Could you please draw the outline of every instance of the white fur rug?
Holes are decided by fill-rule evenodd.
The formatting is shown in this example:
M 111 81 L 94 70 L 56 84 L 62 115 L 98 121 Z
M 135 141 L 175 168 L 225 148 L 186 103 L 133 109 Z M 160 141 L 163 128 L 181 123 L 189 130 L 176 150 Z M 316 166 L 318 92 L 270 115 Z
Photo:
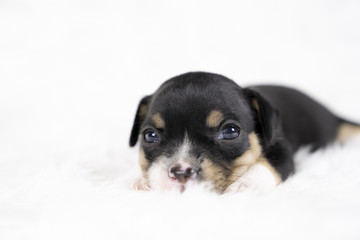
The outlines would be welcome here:
M 250 194 L 238 194 L 222 196 L 209 192 L 200 186 L 191 188 L 182 194 L 174 193 L 139 192 L 128 189 L 131 179 L 137 174 L 136 151 L 127 151 L 128 162 L 114 161 L 97 156 L 91 164 L 73 159 L 59 162 L 56 158 L 48 159 L 47 164 L 23 161 L 21 166 L 13 162 L 9 162 L 1 167 L 0 198 L 0 239 L 186 239 L 360 239 L 360 234 L 360 137 L 342 146 L 333 146 L 309 156 L 303 149 L 297 156 L 297 174 L 277 188 L 273 193 L 261 197 Z

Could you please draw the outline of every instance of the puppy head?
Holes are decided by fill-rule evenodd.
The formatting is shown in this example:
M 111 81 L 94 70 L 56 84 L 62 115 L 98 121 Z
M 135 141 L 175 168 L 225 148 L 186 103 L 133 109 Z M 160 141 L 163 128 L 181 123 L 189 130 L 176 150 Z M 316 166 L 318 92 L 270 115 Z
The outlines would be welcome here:
M 138 108 L 130 138 L 130 146 L 134 146 L 140 134 L 140 164 L 144 177 L 148 179 L 152 189 L 169 190 L 176 189 L 182 191 L 190 184 L 197 182 L 208 182 L 217 192 L 222 192 L 244 172 L 251 165 L 261 156 L 262 150 L 261 142 L 269 141 L 271 137 L 271 123 L 268 127 L 266 116 L 271 110 L 260 112 L 261 108 L 270 108 L 262 101 L 258 101 L 260 97 L 248 89 L 242 89 L 234 82 L 220 75 L 199 72 L 180 75 L 167 81 L 153 94 L 142 99 Z M 257 135 L 265 135 L 260 140 Z

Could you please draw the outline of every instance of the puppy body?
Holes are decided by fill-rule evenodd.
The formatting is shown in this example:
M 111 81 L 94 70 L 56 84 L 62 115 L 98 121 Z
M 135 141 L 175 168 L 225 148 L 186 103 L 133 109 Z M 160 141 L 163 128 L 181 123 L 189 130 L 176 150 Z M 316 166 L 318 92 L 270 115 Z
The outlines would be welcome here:
M 247 88 L 241 88 L 235 82 L 220 75 L 200 72 L 182 74 L 167 81 L 153 94 L 142 99 L 137 111 L 130 139 L 130 145 L 135 146 L 139 135 L 141 136 L 140 164 L 144 177 L 137 183 L 137 188 L 144 189 L 150 188 L 165 190 L 185 190 L 188 185 L 197 182 L 204 182 L 220 193 L 241 191 L 250 189 L 262 193 L 268 192 L 291 175 L 294 171 L 293 155 L 300 147 L 310 145 L 313 150 L 323 147 L 337 139 L 342 142 L 356 131 L 360 131 L 360 127 L 337 117 L 311 98 L 293 89 L 277 86 L 254 86 Z

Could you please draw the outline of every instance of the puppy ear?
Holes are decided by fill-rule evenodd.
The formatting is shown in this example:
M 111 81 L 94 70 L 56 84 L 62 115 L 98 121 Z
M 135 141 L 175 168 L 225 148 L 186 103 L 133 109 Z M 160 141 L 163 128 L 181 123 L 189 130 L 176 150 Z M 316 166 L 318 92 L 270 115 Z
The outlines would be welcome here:
M 257 127 L 257 131 L 259 131 L 262 136 L 265 147 L 266 148 L 272 144 L 277 135 L 278 130 L 279 130 L 278 126 L 279 122 L 279 114 L 277 110 L 273 108 L 269 102 L 260 94 L 254 90 L 250 89 L 244 89 L 247 96 L 250 102 L 251 107 L 256 113 L 257 123 L 258 121 Z
M 148 105 L 151 99 L 151 96 L 145 96 L 140 102 L 138 106 L 134 121 L 130 137 L 130 139 L 129 143 L 131 147 L 135 146 L 136 143 L 138 139 L 140 128 L 143 122 L 148 109 Z

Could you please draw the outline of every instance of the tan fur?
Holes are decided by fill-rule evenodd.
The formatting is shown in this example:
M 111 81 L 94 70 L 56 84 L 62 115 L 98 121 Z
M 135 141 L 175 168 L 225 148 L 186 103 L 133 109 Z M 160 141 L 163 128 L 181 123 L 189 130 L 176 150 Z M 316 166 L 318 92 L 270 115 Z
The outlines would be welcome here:
M 164 128 L 165 124 L 164 120 L 158 112 L 157 114 L 153 115 L 152 120 L 152 121 L 154 125 L 157 129 L 161 129 Z
M 230 185 L 237 181 L 255 164 L 259 164 L 265 166 L 273 176 L 278 185 L 281 181 L 280 175 L 276 171 L 270 164 L 262 155 L 262 148 L 259 142 L 258 136 L 253 132 L 248 135 L 250 144 L 250 149 L 243 153 L 241 157 L 237 158 L 229 168 L 225 167 L 221 165 L 215 163 L 209 159 L 204 160 L 201 166 L 203 173 L 203 180 L 212 182 L 215 190 L 221 193 L 225 191 Z
M 235 182 L 247 182 L 241 179 L 244 174 L 255 165 L 260 165 L 265 166 L 273 177 L 277 186 L 281 182 L 281 178 L 279 174 L 270 164 L 267 159 L 262 156 L 262 148 L 258 138 L 254 132 L 253 132 L 248 135 L 250 145 L 250 149 L 246 151 L 243 155 L 236 159 L 232 166 L 233 170 L 231 174 L 228 179 L 231 184 Z M 245 190 L 246 188 L 248 186 L 245 186 Z
M 214 110 L 210 112 L 206 120 L 206 125 L 211 128 L 217 127 L 222 121 L 224 116 L 223 115 L 220 111 Z
M 230 176 L 229 177 L 229 182 L 233 182 L 237 180 L 250 166 L 256 163 L 260 159 L 262 152 L 262 148 L 259 142 L 258 138 L 254 132 L 253 132 L 248 135 L 248 136 L 250 144 L 250 149 L 243 153 L 240 157 L 235 160 L 232 166 L 232 172 Z
M 339 126 L 338 129 L 336 138 L 337 142 L 343 143 L 347 140 L 348 140 L 357 135 L 360 134 L 360 126 L 352 125 L 353 124 L 344 123 Z
M 212 161 L 209 159 L 204 159 L 204 160 L 201 165 L 202 172 L 203 178 L 202 180 L 212 182 L 215 192 L 216 191 L 220 193 L 228 186 L 227 176 L 226 175 L 226 171 L 223 167 L 216 164 Z
M 132 189 L 136 190 L 149 191 L 150 189 L 150 185 L 148 181 L 148 162 L 145 157 L 145 154 L 142 148 L 140 148 L 139 161 L 140 166 L 142 173 L 142 177 L 140 177 L 137 179 L 135 181 L 132 186 Z
M 147 175 L 148 165 L 148 161 L 146 159 L 145 154 L 142 148 L 141 147 L 139 157 L 139 161 L 140 167 L 144 178 L 145 177 L 146 179 Z
M 147 105 L 143 104 L 140 106 L 139 113 L 139 114 L 142 118 L 145 117 L 145 116 L 147 112 L 147 107 L 148 109 Z
M 256 98 L 253 98 L 252 100 L 252 104 L 254 108 L 258 111 L 259 111 L 260 107 L 259 109 L 259 105 L 258 102 Z
M 254 132 L 253 132 L 248 135 L 248 136 L 250 144 L 250 148 L 238 158 L 235 161 L 233 165 L 234 168 L 245 165 L 250 165 L 256 162 L 257 159 L 261 156 L 262 152 L 262 148 L 261 146 L 258 138 Z

